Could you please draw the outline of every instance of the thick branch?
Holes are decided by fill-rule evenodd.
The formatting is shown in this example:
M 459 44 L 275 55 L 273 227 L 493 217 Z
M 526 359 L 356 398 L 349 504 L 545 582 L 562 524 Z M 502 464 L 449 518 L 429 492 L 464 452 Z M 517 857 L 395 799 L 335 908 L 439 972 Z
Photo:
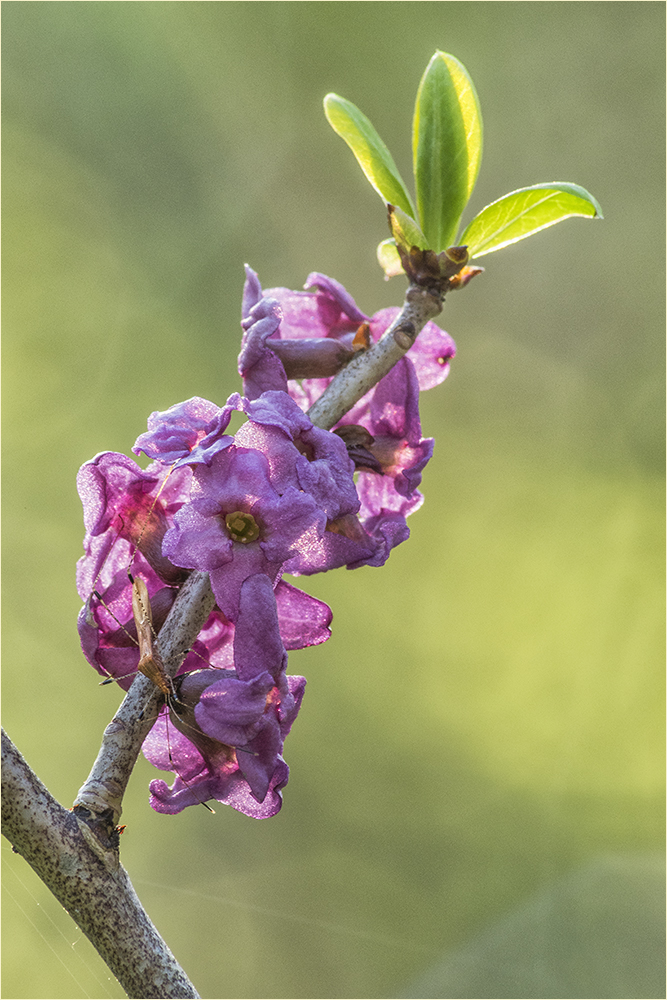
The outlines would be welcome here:
M 75 921 L 109 967 L 130 998 L 198 998 L 198 994 L 145 912 L 124 869 L 106 864 L 91 850 L 75 816 L 56 801 L 36 776 L 3 730 L 2 737 L 2 831 L 17 853 L 21 854 Z

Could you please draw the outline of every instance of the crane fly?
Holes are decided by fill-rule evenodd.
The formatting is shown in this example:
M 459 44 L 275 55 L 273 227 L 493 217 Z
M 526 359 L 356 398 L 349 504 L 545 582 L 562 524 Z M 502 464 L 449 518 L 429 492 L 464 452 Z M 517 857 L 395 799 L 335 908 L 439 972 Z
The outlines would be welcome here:
M 171 702 L 178 702 L 172 678 L 166 673 L 163 662 L 158 650 L 157 639 L 154 633 L 152 615 L 148 591 L 145 581 L 140 577 L 133 577 L 128 569 L 128 574 L 132 587 L 132 603 L 134 620 L 137 631 L 139 650 L 140 656 L 137 669 L 154 683 L 164 696 L 166 703 L 172 708 Z

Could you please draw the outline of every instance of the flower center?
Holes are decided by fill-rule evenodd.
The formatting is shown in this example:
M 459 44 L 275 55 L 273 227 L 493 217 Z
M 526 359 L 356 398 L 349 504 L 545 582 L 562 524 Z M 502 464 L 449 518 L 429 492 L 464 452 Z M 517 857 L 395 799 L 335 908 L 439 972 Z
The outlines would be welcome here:
M 232 541 L 239 542 L 245 544 L 255 541 L 259 536 L 260 530 L 257 523 L 252 515 L 243 511 L 235 511 L 226 515 L 225 520 L 226 526 Z

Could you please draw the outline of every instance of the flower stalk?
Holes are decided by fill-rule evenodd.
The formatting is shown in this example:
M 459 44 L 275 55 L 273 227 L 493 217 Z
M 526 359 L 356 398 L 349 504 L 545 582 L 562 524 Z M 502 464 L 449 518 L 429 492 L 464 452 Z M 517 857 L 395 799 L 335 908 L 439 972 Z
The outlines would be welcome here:
M 159 705 L 160 692 L 148 678 L 139 673 L 118 710 L 104 732 L 101 747 L 90 774 L 77 794 L 73 808 L 79 821 L 93 827 L 102 852 L 118 850 L 113 841 L 113 831 L 120 820 L 123 796 L 143 742 L 153 725 Z M 159 634 L 159 648 L 166 673 L 173 678 L 208 617 L 215 603 L 207 572 L 194 572 L 182 587 Z
M 368 350 L 357 353 L 336 376 L 324 392 L 307 411 L 313 424 L 328 431 L 375 385 L 384 377 L 413 345 L 418 334 L 427 323 L 442 311 L 442 298 L 432 290 L 411 283 L 407 291 L 403 308 L 379 341 Z

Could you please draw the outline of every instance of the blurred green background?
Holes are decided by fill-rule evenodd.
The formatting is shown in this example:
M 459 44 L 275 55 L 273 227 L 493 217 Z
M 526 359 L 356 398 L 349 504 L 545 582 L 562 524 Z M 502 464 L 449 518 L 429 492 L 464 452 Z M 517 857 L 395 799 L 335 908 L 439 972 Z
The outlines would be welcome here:
M 322 96 L 331 89 L 357 103 L 372 120 L 408 179 L 412 107 L 419 78 L 436 47 L 457 55 L 475 80 L 485 121 L 485 152 L 471 213 L 511 189 L 547 180 L 574 180 L 601 200 L 605 222 L 573 220 L 482 260 L 487 273 L 448 300 L 440 320 L 459 345 L 449 381 L 422 397 L 423 432 L 436 438 L 436 453 L 424 476 L 425 505 L 411 520 L 412 536 L 381 570 L 340 571 L 302 582 L 334 609 L 334 636 L 325 646 L 291 655 L 291 671 L 309 677 L 304 707 L 285 749 L 292 775 L 280 816 L 258 823 L 225 808 L 160 817 L 147 808 L 147 782 L 158 773 L 141 759 L 125 800 L 122 858 L 147 909 L 203 996 L 255 998 L 466 997 L 661 997 L 663 796 L 662 459 L 664 5 L 659 3 L 20 2 L 4 4 L 4 726 L 47 786 L 68 807 L 86 776 L 120 693 L 98 686 L 77 645 L 74 570 L 84 532 L 74 478 L 79 465 L 100 450 L 128 451 L 152 411 L 197 394 L 221 403 L 235 389 L 243 263 L 249 261 L 265 284 L 299 288 L 312 269 L 341 280 L 367 313 L 402 302 L 404 279 L 385 284 L 373 253 L 387 230 L 382 205 L 322 113 Z M 115 997 L 124 995 L 68 916 L 4 840 L 4 997 Z

